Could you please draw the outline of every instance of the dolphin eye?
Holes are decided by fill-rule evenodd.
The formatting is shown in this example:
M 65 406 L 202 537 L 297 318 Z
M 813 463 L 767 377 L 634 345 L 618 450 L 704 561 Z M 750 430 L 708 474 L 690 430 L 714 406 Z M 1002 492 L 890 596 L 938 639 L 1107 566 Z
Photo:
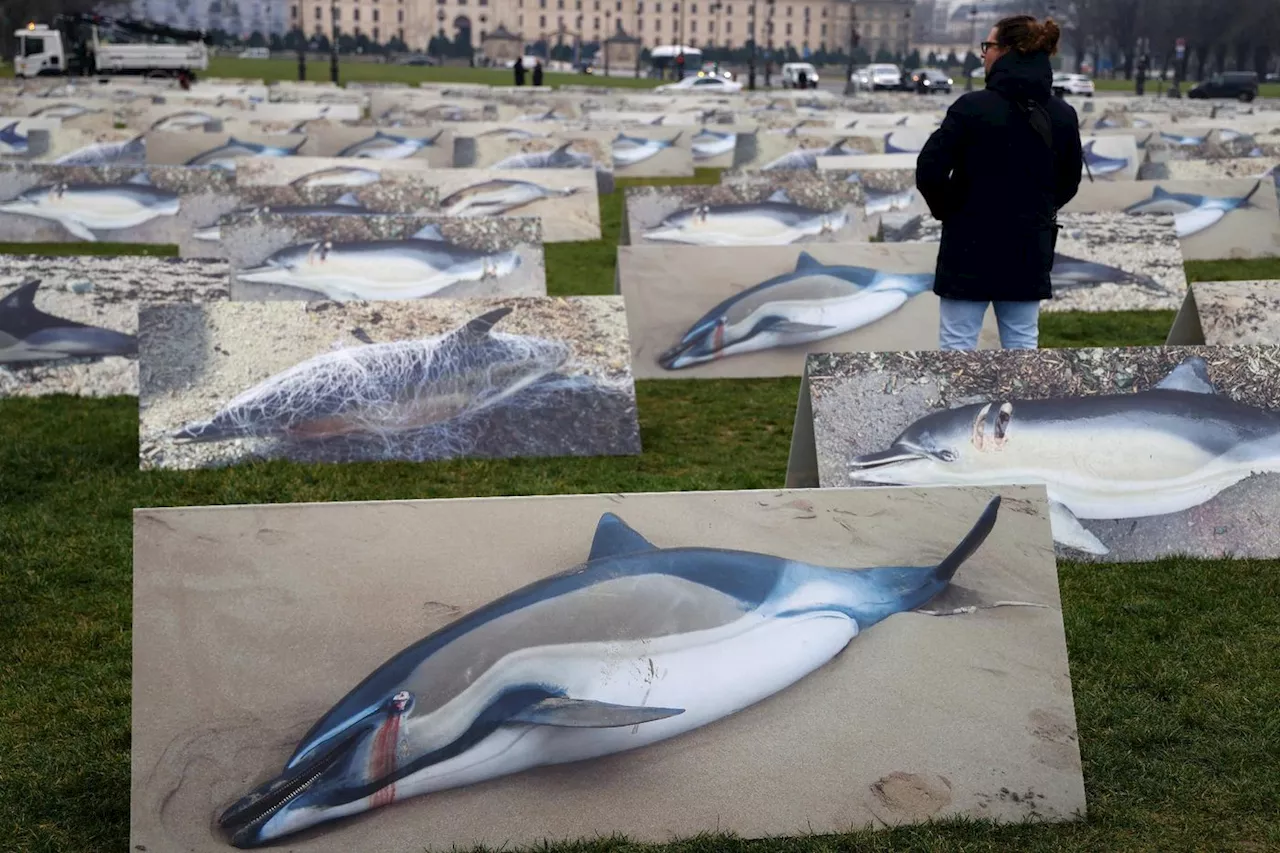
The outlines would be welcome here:
M 403 713 L 412 702 L 413 697 L 410 692 L 402 690 L 393 695 L 388 702 L 389 710 L 396 713 Z

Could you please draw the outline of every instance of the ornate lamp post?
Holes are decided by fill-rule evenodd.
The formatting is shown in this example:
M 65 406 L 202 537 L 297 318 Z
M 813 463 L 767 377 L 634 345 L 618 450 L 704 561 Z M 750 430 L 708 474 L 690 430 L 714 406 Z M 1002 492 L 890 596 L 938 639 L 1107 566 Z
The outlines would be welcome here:
M 610 23 L 612 14 L 611 10 L 606 9 L 605 14 L 606 21 L 605 36 L 601 43 L 600 48 L 604 53 L 604 72 L 607 78 L 609 74 L 609 65 L 610 61 L 608 45 L 609 38 L 611 38 L 612 32 Z
M 443 25 L 446 15 L 445 11 L 442 9 L 437 12 L 438 30 L 437 38 L 440 40 L 437 42 L 439 51 L 440 64 L 443 65 L 445 54 L 444 39 L 445 41 L 445 33 Z
M 750 46 L 748 68 L 748 89 L 754 91 L 756 88 L 756 65 L 757 43 L 757 27 L 756 23 L 757 17 L 758 0 L 752 0 L 752 4 L 749 10 L 749 32 Z
M 971 52 L 976 36 L 976 26 L 978 14 L 978 7 L 974 5 L 970 7 L 968 14 L 970 22 L 970 34 L 969 41 L 970 45 L 965 58 L 967 68 L 966 77 L 966 91 L 973 91 L 973 77 L 974 67 L 968 64 L 967 60 L 969 52 Z
M 853 79 L 855 67 L 855 54 L 859 46 L 860 38 L 857 25 L 856 10 L 852 2 L 849 3 L 850 17 L 849 55 L 846 75 L 845 94 L 850 94 L 857 89 Z
M 638 80 L 641 76 L 641 55 L 643 47 L 642 25 L 641 18 L 642 4 L 643 0 L 635 0 L 636 16 L 636 32 L 637 42 L 635 46 L 636 55 L 635 60 L 635 76 Z
M 339 29 L 339 7 L 336 1 L 331 4 L 331 32 L 330 73 L 331 81 L 336 85 L 339 81 L 339 58 L 338 51 Z

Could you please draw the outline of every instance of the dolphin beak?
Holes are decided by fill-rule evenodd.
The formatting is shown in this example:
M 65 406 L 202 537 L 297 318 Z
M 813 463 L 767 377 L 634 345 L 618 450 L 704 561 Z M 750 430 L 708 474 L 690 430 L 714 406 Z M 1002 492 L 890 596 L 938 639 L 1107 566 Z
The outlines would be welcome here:
M 280 272 L 281 268 L 270 264 L 262 265 L 241 270 L 235 273 L 235 277 L 243 281 L 250 282 L 259 282 L 268 281 L 275 275 Z
M 927 458 L 925 454 L 900 445 L 896 445 L 884 450 L 862 455 L 853 458 L 849 463 L 849 468 L 854 479 L 858 479 L 861 472 L 870 471 L 887 467 L 900 463 L 919 460 Z
M 368 725 L 361 725 L 353 728 L 345 738 L 309 761 L 299 765 L 258 786 L 225 810 L 218 818 L 219 826 L 231 833 L 230 843 L 239 848 L 253 848 L 269 842 L 273 838 L 262 833 L 265 825 L 291 803 L 311 788 L 354 747 L 359 738 L 366 733 Z

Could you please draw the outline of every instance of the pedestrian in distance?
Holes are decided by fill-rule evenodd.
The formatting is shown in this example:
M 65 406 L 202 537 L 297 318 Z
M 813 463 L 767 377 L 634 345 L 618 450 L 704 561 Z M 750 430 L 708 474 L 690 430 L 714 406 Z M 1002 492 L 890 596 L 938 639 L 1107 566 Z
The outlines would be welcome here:
M 543 84 L 543 67 L 540 59 L 535 59 L 535 62 L 532 74 L 532 85 L 535 87 L 541 87 Z
M 1003 348 L 1037 348 L 1040 301 L 1052 298 L 1051 273 L 1058 234 L 1057 211 L 1077 194 L 1082 172 L 1082 147 L 1076 110 L 1052 93 L 1051 57 L 1056 51 L 1061 30 L 1053 20 L 1021 15 L 999 20 L 980 47 L 987 78 L 985 89 L 960 96 L 922 149 L 917 162 L 916 185 L 942 229 L 933 291 L 940 297 L 940 349 L 974 350 L 988 306 L 993 305 Z
M 525 67 L 523 63 L 523 57 L 518 57 L 513 67 L 515 83 L 515 86 L 520 87 L 524 85 L 525 79 Z
M 802 89 L 808 89 L 808 77 L 807 72 L 803 69 L 798 71 L 797 80 L 797 88 Z

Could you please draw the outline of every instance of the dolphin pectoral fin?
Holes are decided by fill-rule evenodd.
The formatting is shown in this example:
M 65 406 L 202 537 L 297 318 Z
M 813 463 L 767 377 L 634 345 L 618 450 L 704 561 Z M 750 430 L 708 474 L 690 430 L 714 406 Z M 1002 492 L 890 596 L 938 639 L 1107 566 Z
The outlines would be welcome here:
M 782 320 L 768 325 L 767 331 L 785 334 L 809 334 L 819 332 L 827 331 L 836 327 L 824 325 L 808 324 L 795 321 Z
M 656 550 L 655 546 L 613 513 L 605 513 L 600 517 L 587 561 L 625 554 Z
M 67 218 L 57 220 L 72 235 L 89 242 L 97 242 L 97 237 L 92 231 L 80 223 Z
M 1207 369 L 1207 363 L 1202 357 L 1194 356 L 1183 361 L 1154 387 L 1161 389 L 1206 394 L 1216 394 L 1217 390 L 1210 379 Z
M 612 728 L 629 726 L 664 719 L 684 713 L 684 709 L 641 707 L 611 704 L 596 701 L 567 698 L 546 698 L 509 717 L 509 722 L 569 728 Z
M 1108 554 L 1109 550 L 1094 534 L 1087 530 L 1070 510 L 1058 501 L 1050 501 L 1050 516 L 1053 540 L 1067 548 L 1099 556 Z

